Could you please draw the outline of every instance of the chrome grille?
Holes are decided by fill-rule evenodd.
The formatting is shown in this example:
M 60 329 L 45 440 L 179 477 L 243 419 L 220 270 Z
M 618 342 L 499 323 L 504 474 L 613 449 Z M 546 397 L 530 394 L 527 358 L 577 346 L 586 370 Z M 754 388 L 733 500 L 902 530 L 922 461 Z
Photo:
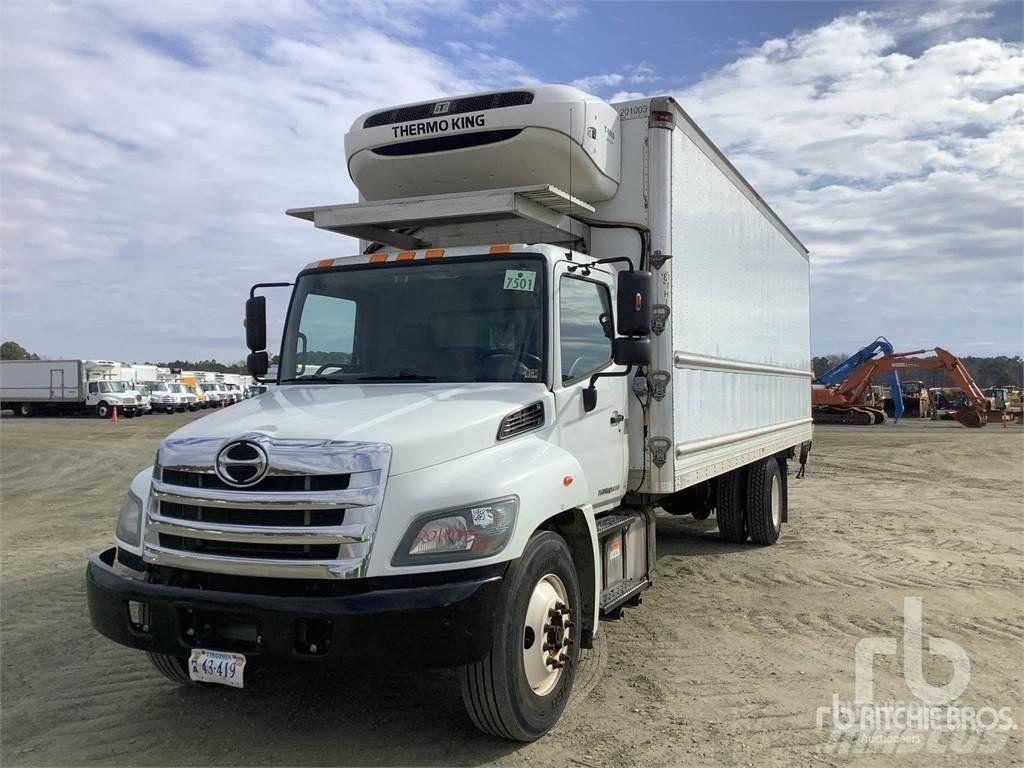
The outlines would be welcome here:
M 258 483 L 243 489 L 249 491 L 290 492 L 344 490 L 349 486 L 350 474 L 331 474 L 329 475 L 275 475 L 266 477 Z M 214 474 L 178 470 L 165 468 L 162 472 L 161 480 L 168 485 L 225 490 L 233 489 Z
M 286 544 L 208 540 L 160 533 L 159 542 L 162 547 L 181 552 L 192 552 L 211 555 L 222 555 L 234 557 L 271 557 L 276 559 L 301 560 L 333 559 L 338 557 L 339 546 L 327 544 Z
M 220 507 L 208 507 L 195 504 L 183 504 L 172 502 L 160 502 L 160 516 L 177 520 L 235 525 L 266 526 L 316 527 L 341 525 L 344 521 L 345 509 L 286 510 L 276 509 L 239 509 Z
M 147 505 L 143 558 L 149 563 L 212 573 L 273 577 L 339 579 L 364 575 L 376 528 L 390 456 L 389 446 L 357 442 L 276 440 L 260 433 L 239 436 L 259 444 L 266 452 L 269 463 L 265 479 L 248 488 L 230 488 L 213 473 L 214 460 L 227 441 L 220 439 L 181 439 L 164 441 Z

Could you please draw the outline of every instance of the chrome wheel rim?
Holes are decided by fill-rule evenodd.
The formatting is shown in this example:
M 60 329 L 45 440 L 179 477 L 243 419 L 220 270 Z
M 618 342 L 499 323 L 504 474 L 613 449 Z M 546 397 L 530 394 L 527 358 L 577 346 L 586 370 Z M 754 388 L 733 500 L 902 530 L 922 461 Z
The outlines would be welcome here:
M 572 637 L 574 626 L 565 585 L 557 575 L 547 574 L 538 581 L 531 594 L 526 613 L 522 638 L 524 670 L 529 684 L 534 693 L 540 696 L 548 694 L 557 686 L 569 657 L 569 650 L 574 641 Z
M 778 475 L 773 475 L 771 486 L 771 509 L 772 523 L 774 528 L 779 528 L 781 524 L 781 489 Z

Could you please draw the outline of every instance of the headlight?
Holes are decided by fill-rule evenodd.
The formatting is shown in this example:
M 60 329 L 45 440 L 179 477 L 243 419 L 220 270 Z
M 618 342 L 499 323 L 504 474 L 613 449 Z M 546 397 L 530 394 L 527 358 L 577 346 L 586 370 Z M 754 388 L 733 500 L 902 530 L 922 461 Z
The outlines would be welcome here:
M 500 552 L 507 543 L 513 530 L 518 509 L 518 497 L 511 497 L 481 502 L 467 507 L 430 513 L 415 520 L 404 536 L 392 560 L 392 565 L 407 565 L 483 558 Z
M 129 491 L 122 505 L 116 531 L 116 537 L 126 544 L 133 546 L 140 546 L 141 540 L 142 503 L 135 494 Z

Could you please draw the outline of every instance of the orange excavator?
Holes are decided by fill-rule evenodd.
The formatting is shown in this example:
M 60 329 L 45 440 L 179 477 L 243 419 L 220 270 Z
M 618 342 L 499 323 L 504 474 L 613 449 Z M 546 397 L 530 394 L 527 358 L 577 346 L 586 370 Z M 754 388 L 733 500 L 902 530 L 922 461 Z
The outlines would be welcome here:
M 908 352 L 887 354 L 864 361 L 841 382 L 832 386 L 812 386 L 812 412 L 815 423 L 867 425 L 881 423 L 885 418 L 878 418 L 873 409 L 864 407 L 861 400 L 873 376 L 909 368 L 943 369 L 964 394 L 964 405 L 954 414 L 954 418 L 966 427 L 983 427 L 987 422 L 988 400 L 972 378 L 959 358 L 944 349 L 937 347 L 931 350 L 919 350 Z M 931 356 L 917 357 L 931 351 Z M 897 391 L 893 396 L 901 397 Z

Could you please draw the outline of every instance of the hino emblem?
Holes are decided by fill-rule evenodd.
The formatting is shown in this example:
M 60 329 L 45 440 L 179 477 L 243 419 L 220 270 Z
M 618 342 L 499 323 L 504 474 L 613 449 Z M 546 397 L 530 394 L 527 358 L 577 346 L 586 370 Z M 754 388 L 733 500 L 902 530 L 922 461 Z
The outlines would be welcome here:
M 268 459 L 265 449 L 257 443 L 249 440 L 237 440 L 229 443 L 220 450 L 216 459 L 215 470 L 218 477 L 229 485 L 237 487 L 248 487 L 254 485 L 262 480 L 266 474 L 268 467 Z

